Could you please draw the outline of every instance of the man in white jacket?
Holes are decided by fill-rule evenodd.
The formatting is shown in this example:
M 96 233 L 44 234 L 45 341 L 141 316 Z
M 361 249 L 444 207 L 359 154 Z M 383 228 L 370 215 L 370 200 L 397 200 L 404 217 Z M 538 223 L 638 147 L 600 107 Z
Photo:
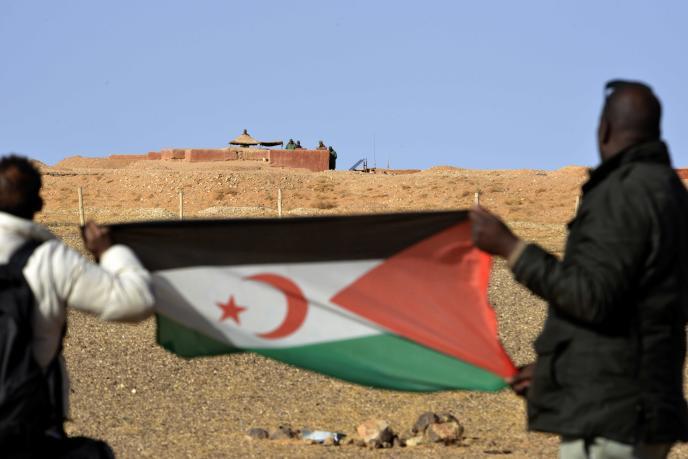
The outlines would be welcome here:
M 14 156 L 0 157 L 0 265 L 7 263 L 16 252 L 30 240 L 37 241 L 37 245 L 26 262 L 22 271 L 33 295 L 35 303 L 31 319 L 33 336 L 31 348 L 26 352 L 32 352 L 37 364 L 46 375 L 55 367 L 60 375 L 56 378 L 61 388 L 56 390 L 62 393 L 61 400 L 53 400 L 61 414 L 57 423 L 45 434 L 51 457 L 64 453 L 65 457 L 78 457 L 81 450 L 90 457 L 94 454 L 86 438 L 81 442 L 65 438 L 61 423 L 67 414 L 67 402 L 68 384 L 61 353 L 68 307 L 92 314 L 106 321 L 140 321 L 151 314 L 154 301 L 151 288 L 150 276 L 130 249 L 121 245 L 112 245 L 107 229 L 90 222 L 84 228 L 83 236 L 85 245 L 99 263 L 93 263 L 55 237 L 44 227 L 32 221 L 35 214 L 42 209 L 43 202 L 40 196 L 41 180 L 40 172 L 25 158 Z M 30 439 L 28 448 L 34 448 L 41 440 Z M 19 442 L 15 446 L 20 456 L 23 447 Z M 29 452 L 26 457 L 42 454 L 37 451 Z M 100 442 L 101 451 L 108 451 L 108 447 Z

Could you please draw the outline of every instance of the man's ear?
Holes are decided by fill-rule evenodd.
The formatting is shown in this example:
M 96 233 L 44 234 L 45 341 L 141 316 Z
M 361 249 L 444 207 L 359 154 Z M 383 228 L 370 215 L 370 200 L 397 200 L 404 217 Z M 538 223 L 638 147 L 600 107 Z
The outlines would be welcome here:
M 39 195 L 35 195 L 31 200 L 30 204 L 32 217 L 35 213 L 36 213 L 40 212 L 44 206 L 44 202 L 41 196 Z

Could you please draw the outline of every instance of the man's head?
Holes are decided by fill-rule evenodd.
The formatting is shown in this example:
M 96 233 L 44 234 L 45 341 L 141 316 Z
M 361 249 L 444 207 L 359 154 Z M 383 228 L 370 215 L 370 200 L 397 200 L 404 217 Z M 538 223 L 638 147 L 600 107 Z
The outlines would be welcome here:
M 661 117 L 661 104 L 649 86 L 639 82 L 614 80 L 607 83 L 606 87 L 607 95 L 600 119 L 598 130 L 598 148 L 603 161 L 608 159 L 627 147 L 638 143 L 659 139 L 661 135 L 660 125 Z
M 0 157 L 0 212 L 8 213 L 24 219 L 33 219 L 34 215 L 42 209 L 44 200 L 40 197 L 41 175 L 37 169 L 27 158 L 14 155 Z

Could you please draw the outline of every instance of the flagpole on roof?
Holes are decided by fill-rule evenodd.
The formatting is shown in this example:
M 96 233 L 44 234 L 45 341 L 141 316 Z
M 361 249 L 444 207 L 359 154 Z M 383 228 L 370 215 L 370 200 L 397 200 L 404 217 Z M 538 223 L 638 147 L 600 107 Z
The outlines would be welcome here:
M 373 158 L 374 166 L 372 167 L 376 168 L 376 138 L 374 133 L 373 136 Z

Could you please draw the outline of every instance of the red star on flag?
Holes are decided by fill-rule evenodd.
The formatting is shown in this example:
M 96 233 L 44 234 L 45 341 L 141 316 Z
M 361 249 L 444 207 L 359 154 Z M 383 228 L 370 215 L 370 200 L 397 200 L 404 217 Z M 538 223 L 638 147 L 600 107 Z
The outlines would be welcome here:
M 222 311 L 222 315 L 218 321 L 223 321 L 229 318 L 233 319 L 238 325 L 240 323 L 239 314 L 247 308 L 238 305 L 235 303 L 233 294 L 226 303 L 217 303 L 217 305 Z

